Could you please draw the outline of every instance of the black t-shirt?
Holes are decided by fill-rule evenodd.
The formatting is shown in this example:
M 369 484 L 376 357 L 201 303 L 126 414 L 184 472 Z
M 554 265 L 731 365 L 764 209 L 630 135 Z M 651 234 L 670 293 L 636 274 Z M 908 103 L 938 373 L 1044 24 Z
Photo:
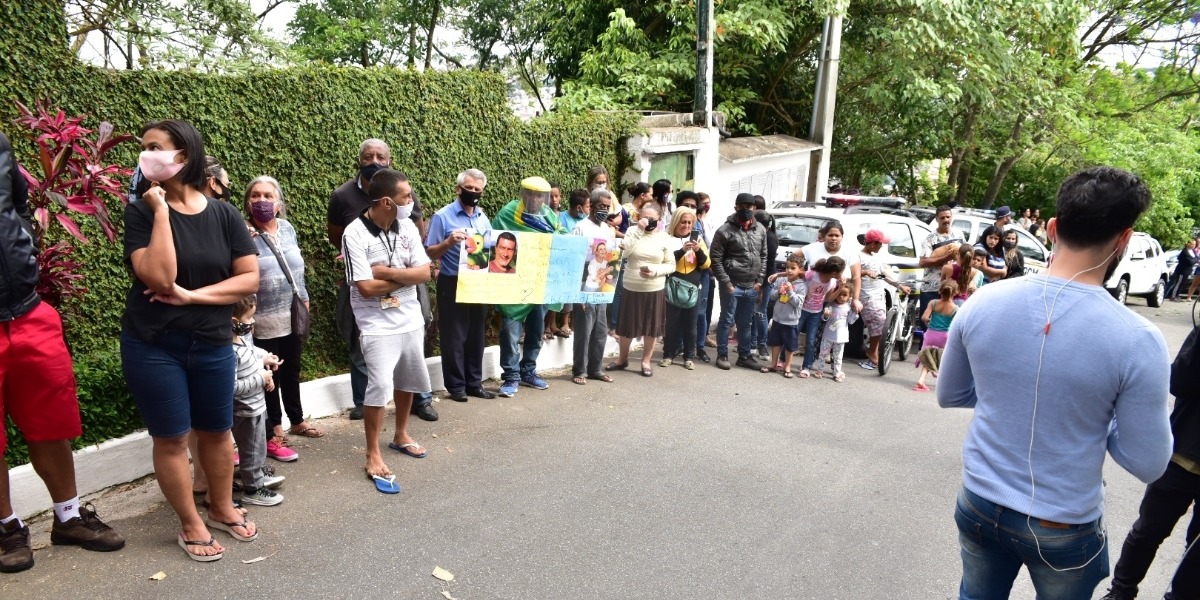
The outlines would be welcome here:
M 193 290 L 221 282 L 232 276 L 232 264 L 235 258 L 257 254 L 256 247 L 240 214 L 231 204 L 209 198 L 207 208 L 192 216 L 170 209 L 169 215 L 177 261 L 177 284 L 186 289 Z M 152 342 L 160 334 L 167 331 L 191 332 L 196 338 L 216 344 L 229 344 L 232 339 L 232 309 L 230 305 L 198 305 L 176 306 L 152 301 L 145 293 L 147 286 L 134 275 L 122 321 L 123 329 L 143 341 Z M 152 211 L 140 200 L 129 204 L 125 210 L 124 253 L 126 264 L 132 272 L 131 255 L 136 250 L 149 247 L 154 218 Z
M 358 184 L 358 177 L 339 186 L 332 194 L 327 212 L 327 221 L 331 223 L 344 228 L 360 216 L 372 203 L 366 192 Z M 414 191 L 413 196 L 414 207 L 410 218 L 416 224 L 423 220 L 422 208 Z

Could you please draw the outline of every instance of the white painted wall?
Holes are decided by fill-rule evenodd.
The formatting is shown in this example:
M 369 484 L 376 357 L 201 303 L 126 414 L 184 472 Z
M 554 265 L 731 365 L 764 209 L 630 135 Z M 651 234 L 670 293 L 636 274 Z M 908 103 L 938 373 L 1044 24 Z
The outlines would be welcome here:
M 732 212 L 734 199 L 738 193 L 748 193 L 765 196 L 769 207 L 775 203 L 789 201 L 806 201 L 811 152 L 803 152 L 795 154 L 754 159 L 733 163 L 721 161 L 718 176 L 719 182 L 717 188 L 724 197 L 719 204 L 714 194 L 714 214 L 728 214 Z M 718 205 L 726 212 L 716 213 Z
M 719 131 L 715 128 L 687 127 L 648 128 L 647 135 L 632 136 L 627 143 L 627 149 L 633 160 L 631 167 L 621 178 L 625 186 L 635 182 L 643 182 L 650 183 L 650 167 L 655 155 L 682 152 L 692 152 L 695 156 L 694 191 L 706 192 L 715 198 L 719 187 L 718 169 L 719 161 Z M 624 196 L 622 202 L 629 201 Z

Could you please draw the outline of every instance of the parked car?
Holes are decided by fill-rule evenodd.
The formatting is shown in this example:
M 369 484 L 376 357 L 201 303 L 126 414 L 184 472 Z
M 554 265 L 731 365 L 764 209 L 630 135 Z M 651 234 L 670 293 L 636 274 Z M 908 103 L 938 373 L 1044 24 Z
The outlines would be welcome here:
M 1135 232 L 1131 238 L 1113 274 L 1105 283 L 1105 288 L 1109 290 L 1118 301 L 1124 304 L 1130 295 L 1145 297 L 1149 306 L 1158 307 L 1162 305 L 1168 280 L 1171 272 L 1167 262 L 1167 256 L 1158 241 L 1146 233 Z
M 989 210 L 956 208 L 950 227 L 960 232 L 965 240 L 972 244 L 977 243 L 982 232 L 989 226 L 993 225 L 995 221 L 994 212 Z M 1050 253 L 1040 241 L 1027 231 L 1018 225 L 1011 224 L 1006 227 L 1005 231 L 1016 231 L 1018 236 L 1018 250 L 1024 257 L 1026 274 L 1041 273 L 1048 265 Z
M 892 241 L 879 250 L 884 262 L 893 268 L 893 277 L 901 282 L 919 280 L 925 270 L 918 265 L 919 246 L 933 230 L 930 226 L 900 211 L 866 212 L 852 207 L 847 209 L 817 208 L 784 208 L 771 211 L 775 218 L 779 247 L 775 258 L 777 269 L 782 271 L 787 255 L 798 252 L 806 245 L 817 242 L 818 230 L 831 220 L 839 220 L 845 228 L 842 246 L 857 253 L 862 251 L 856 237 L 871 229 L 881 229 Z M 851 357 L 865 357 L 866 339 L 861 319 L 850 327 L 851 340 L 846 347 Z M 888 285 L 886 300 L 889 308 L 899 303 L 897 291 Z

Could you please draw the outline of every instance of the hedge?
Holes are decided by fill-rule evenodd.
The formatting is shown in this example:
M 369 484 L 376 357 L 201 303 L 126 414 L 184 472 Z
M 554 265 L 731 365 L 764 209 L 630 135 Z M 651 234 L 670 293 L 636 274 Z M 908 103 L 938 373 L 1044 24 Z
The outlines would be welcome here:
M 490 176 L 483 207 L 492 213 L 516 194 L 521 178 L 537 174 L 569 187 L 582 186 L 587 168 L 600 164 L 619 174 L 628 164 L 623 141 L 638 128 L 634 114 L 547 115 L 525 123 L 514 117 L 506 104 L 506 83 L 498 74 L 477 71 L 425 72 L 387 68 L 368 69 L 309 66 L 227 75 L 181 71 L 113 71 L 80 64 L 69 53 L 61 2 L 51 0 L 0 3 L 0 36 L 6 52 L 0 54 L 0 126 L 11 138 L 19 158 L 32 161 L 33 143 L 11 123 L 16 114 L 14 99 L 29 105 L 46 98 L 69 114 L 88 114 L 91 127 L 106 119 L 120 131 L 138 132 L 145 122 L 168 117 L 190 120 L 205 135 L 206 149 L 226 166 L 235 190 L 255 176 L 269 173 L 282 183 L 290 219 L 297 229 L 308 270 L 308 283 L 314 309 L 314 332 L 304 354 L 304 376 L 313 378 L 347 370 L 347 350 L 333 328 L 333 307 L 340 271 L 334 259 L 337 252 L 325 239 L 326 206 L 331 191 L 355 174 L 358 143 L 369 137 L 380 137 L 391 145 L 393 166 L 407 172 L 429 211 L 451 202 L 454 177 L 465 167 L 481 168 Z M 77 443 L 83 446 L 126 434 L 143 426 L 121 378 L 118 337 L 129 275 L 122 263 L 120 244 L 103 243 L 103 236 L 92 235 L 93 244 L 77 247 L 85 265 L 87 296 L 60 308 L 75 361 L 85 434 Z M 26 450 L 8 423 L 10 444 L 6 456 L 11 465 L 27 461 Z M 128 143 L 116 157 L 123 164 L 135 164 L 138 147 Z

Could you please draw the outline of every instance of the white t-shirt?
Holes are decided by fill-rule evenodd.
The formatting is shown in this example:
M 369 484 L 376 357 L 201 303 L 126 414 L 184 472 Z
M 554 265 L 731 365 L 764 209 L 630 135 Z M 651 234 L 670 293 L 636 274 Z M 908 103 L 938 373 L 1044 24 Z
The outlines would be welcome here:
M 419 232 L 410 219 L 398 220 L 389 232 L 380 229 L 364 217 L 355 220 L 346 227 L 343 236 L 343 249 L 346 265 L 346 281 L 351 282 L 374 280 L 371 269 L 373 265 L 385 265 L 397 268 L 408 268 L 427 265 L 431 262 L 425 251 Z M 382 308 L 383 297 L 364 298 L 356 285 L 350 285 L 350 305 L 362 335 L 389 335 L 409 332 L 425 327 L 415 285 L 405 285 L 386 296 L 399 306 Z
M 860 268 L 863 273 L 861 280 L 861 298 L 871 297 L 881 301 L 884 297 L 884 293 L 885 289 L 888 284 L 882 279 L 876 278 L 868 278 L 865 274 L 866 271 L 873 271 L 877 275 L 882 274 L 887 267 L 879 253 L 873 255 L 869 255 L 865 253 L 860 253 Z
M 579 222 L 572 231 L 573 235 L 583 236 L 594 239 L 599 238 L 609 239 L 616 237 L 612 227 L 606 223 L 597 225 L 589 217 Z
M 806 245 L 802 250 L 803 254 L 807 262 L 807 269 L 813 269 L 818 260 L 832 256 L 837 256 L 843 259 L 846 263 L 842 278 L 848 285 L 853 281 L 852 271 L 852 267 L 859 263 L 859 253 L 851 251 L 843 244 L 835 254 L 830 254 L 823 243 L 817 242 Z

